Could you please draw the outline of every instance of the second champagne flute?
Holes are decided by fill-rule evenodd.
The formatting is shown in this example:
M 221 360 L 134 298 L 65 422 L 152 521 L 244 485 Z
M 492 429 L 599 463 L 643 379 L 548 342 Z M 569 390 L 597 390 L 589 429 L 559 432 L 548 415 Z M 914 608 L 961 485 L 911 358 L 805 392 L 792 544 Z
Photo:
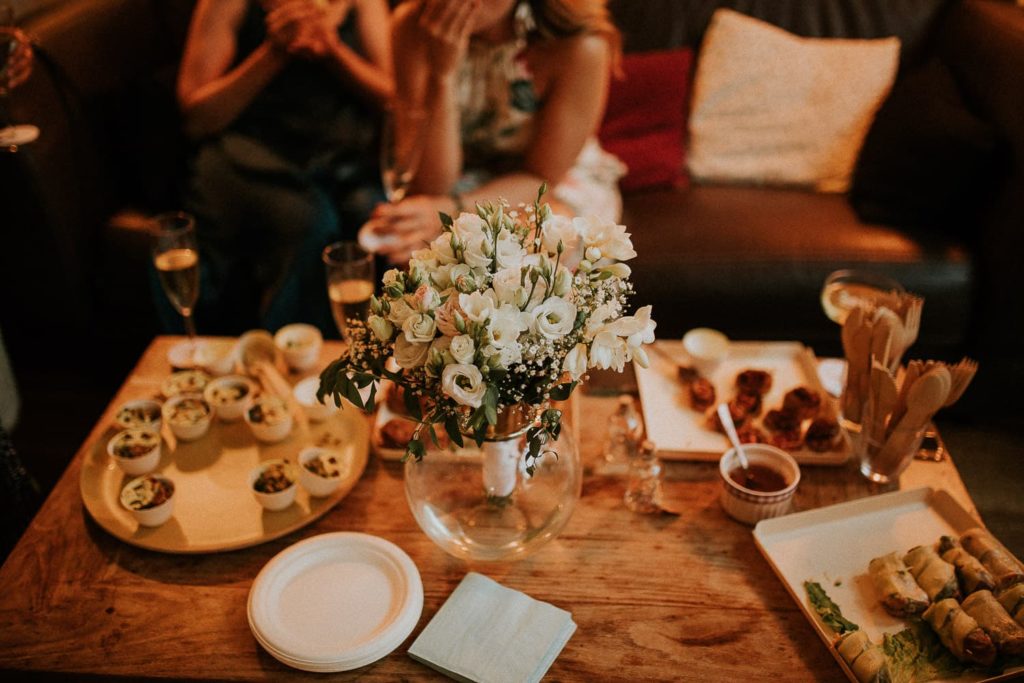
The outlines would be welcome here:
M 196 332 L 193 317 L 194 308 L 199 295 L 199 259 L 194 220 L 191 215 L 183 212 L 172 212 L 158 215 L 152 219 L 153 259 L 162 287 L 175 309 L 182 315 L 187 334 L 194 354 Z
M 374 292 L 375 270 L 373 255 L 364 251 L 356 242 L 337 242 L 326 246 L 322 256 L 326 271 L 327 289 L 333 316 L 342 338 L 349 342 L 347 331 L 347 321 L 351 319 L 364 321 L 368 318 L 370 299 Z
M 418 109 L 406 110 L 399 108 L 388 112 L 384 119 L 381 135 L 380 161 L 383 187 L 388 201 L 392 203 L 399 202 L 405 197 L 418 169 L 425 142 L 427 118 L 425 111 Z

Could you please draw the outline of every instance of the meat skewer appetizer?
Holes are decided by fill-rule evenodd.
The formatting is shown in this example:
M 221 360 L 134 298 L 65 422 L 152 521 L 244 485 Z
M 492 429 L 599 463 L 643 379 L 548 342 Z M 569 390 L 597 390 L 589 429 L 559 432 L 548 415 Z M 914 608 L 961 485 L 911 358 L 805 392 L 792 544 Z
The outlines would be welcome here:
M 969 595 L 978 590 L 986 589 L 992 591 L 995 586 L 995 581 L 992 575 L 979 560 L 965 550 L 955 538 L 948 536 L 942 536 L 939 542 L 938 551 L 942 558 L 947 562 L 954 565 L 964 595 Z
M 988 590 L 979 590 L 968 596 L 962 603 L 963 610 L 974 619 L 989 636 L 996 646 L 1000 654 L 1007 657 L 1015 657 L 1024 654 L 1024 629 L 1014 621 L 1003 607 Z
M 1004 609 L 1020 624 L 1024 627 L 1024 584 L 1018 584 L 999 594 L 998 600 Z
M 937 602 L 947 598 L 959 599 L 960 593 L 956 573 L 954 566 L 942 559 L 937 553 L 934 547 L 921 545 L 912 549 L 905 555 L 904 560 L 914 578 L 920 587 L 925 591 L 932 602 Z
M 989 666 L 994 662 L 997 652 L 994 644 L 989 636 L 970 615 L 965 612 L 953 598 L 946 598 L 930 606 L 923 614 L 923 618 L 933 629 L 941 641 L 959 660 Z
M 975 528 L 964 533 L 960 540 L 964 548 L 972 555 L 978 558 L 981 562 L 991 573 L 994 579 L 998 590 L 1002 591 L 1014 585 L 1024 582 L 1024 572 L 1019 564 L 999 543 L 990 533 L 981 528 Z
M 879 599 L 887 611 L 894 616 L 903 617 L 919 614 L 929 606 L 928 596 L 913 578 L 903 560 L 898 553 L 894 552 L 872 559 L 869 564 L 869 573 Z

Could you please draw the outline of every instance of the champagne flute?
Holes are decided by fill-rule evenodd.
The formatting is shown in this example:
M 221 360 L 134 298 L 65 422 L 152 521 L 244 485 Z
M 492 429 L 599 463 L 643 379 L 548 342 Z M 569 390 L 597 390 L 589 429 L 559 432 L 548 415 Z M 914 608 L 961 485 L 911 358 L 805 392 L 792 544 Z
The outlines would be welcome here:
M 194 217 L 184 212 L 171 212 L 158 215 L 152 219 L 152 257 L 162 286 L 172 305 L 182 315 L 190 347 L 190 357 L 194 355 L 196 333 L 193 314 L 199 291 L 199 255 L 196 239 Z
M 14 12 L 10 4 L 0 4 L 0 99 L 6 98 L 12 90 L 26 80 L 31 71 L 33 60 L 33 55 L 30 40 L 24 31 L 14 26 Z M 39 128 L 33 125 L 22 124 L 0 126 L 0 148 L 12 153 L 17 152 L 20 145 L 28 144 L 39 137 Z
M 418 169 L 425 143 L 428 118 L 424 110 L 398 108 L 388 112 L 384 119 L 381 135 L 380 162 L 383 186 L 389 203 L 398 203 L 405 197 Z
M 366 252 L 355 242 L 335 242 L 325 248 L 322 255 L 326 270 L 327 289 L 333 316 L 340 334 L 345 341 L 350 341 L 347 332 L 347 320 L 354 319 L 365 321 L 369 313 L 370 299 L 374 292 L 375 266 L 372 254 Z

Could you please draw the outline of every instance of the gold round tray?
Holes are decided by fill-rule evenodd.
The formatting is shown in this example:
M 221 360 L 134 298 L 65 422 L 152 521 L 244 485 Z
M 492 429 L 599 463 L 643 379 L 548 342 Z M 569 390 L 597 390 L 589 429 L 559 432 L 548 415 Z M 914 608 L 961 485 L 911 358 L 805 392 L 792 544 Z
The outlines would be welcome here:
M 364 416 L 350 404 L 323 422 L 303 427 L 297 422 L 290 436 L 276 445 L 256 442 L 246 422 L 225 423 L 215 420 L 207 434 L 196 441 L 175 443 L 165 437 L 160 465 L 156 471 L 175 482 L 175 504 L 173 516 L 163 525 L 153 528 L 140 527 L 119 501 L 120 489 L 130 479 L 111 460 L 106 451 L 107 442 L 116 433 L 112 428 L 87 453 L 80 475 L 80 490 L 86 508 L 95 521 L 108 532 L 129 544 L 156 551 L 178 554 L 211 553 L 245 548 L 278 538 L 316 521 L 347 495 L 362 475 L 368 459 L 369 427 Z M 328 497 L 313 498 L 299 485 L 295 503 L 278 512 L 267 511 L 254 499 L 248 480 L 249 472 L 262 461 L 283 457 L 296 464 L 300 449 L 310 445 L 322 445 L 337 449 L 352 461 L 349 472 L 335 492 Z

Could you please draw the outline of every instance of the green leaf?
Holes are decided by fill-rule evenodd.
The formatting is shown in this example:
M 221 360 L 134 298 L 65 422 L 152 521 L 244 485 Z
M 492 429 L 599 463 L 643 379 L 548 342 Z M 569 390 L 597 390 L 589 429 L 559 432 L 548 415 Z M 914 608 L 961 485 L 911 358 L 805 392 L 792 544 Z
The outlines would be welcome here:
M 459 426 L 457 417 L 454 415 L 449 415 L 444 422 L 444 427 L 451 441 L 458 447 L 463 448 L 464 444 L 463 438 Z
M 441 223 L 444 228 L 451 229 L 453 225 L 453 220 L 451 216 L 443 212 L 439 212 L 439 217 Z
M 493 425 L 497 424 L 497 415 L 498 389 L 493 383 L 487 387 L 482 404 L 485 409 L 485 413 L 488 424 Z
M 579 382 L 574 381 L 568 382 L 555 386 L 550 392 L 551 399 L 562 401 L 567 400 L 578 383 Z
M 375 408 L 375 402 L 378 384 L 374 383 L 375 384 L 371 384 L 370 392 L 367 400 L 365 403 L 364 409 L 368 412 L 373 412 Z
M 436 448 L 440 448 L 440 443 L 437 436 L 434 424 L 430 424 L 427 428 L 430 437 L 433 443 Z
M 418 397 L 408 390 L 403 391 L 403 402 L 409 415 L 416 419 L 418 421 L 422 420 L 422 414 Z
M 423 442 L 417 438 L 409 441 L 407 445 L 405 457 L 412 455 L 418 462 L 424 457 L 426 450 Z
M 844 617 L 839 607 L 834 603 L 818 582 L 805 581 L 804 586 L 811 604 L 826 625 L 839 635 L 858 630 L 859 626 Z

